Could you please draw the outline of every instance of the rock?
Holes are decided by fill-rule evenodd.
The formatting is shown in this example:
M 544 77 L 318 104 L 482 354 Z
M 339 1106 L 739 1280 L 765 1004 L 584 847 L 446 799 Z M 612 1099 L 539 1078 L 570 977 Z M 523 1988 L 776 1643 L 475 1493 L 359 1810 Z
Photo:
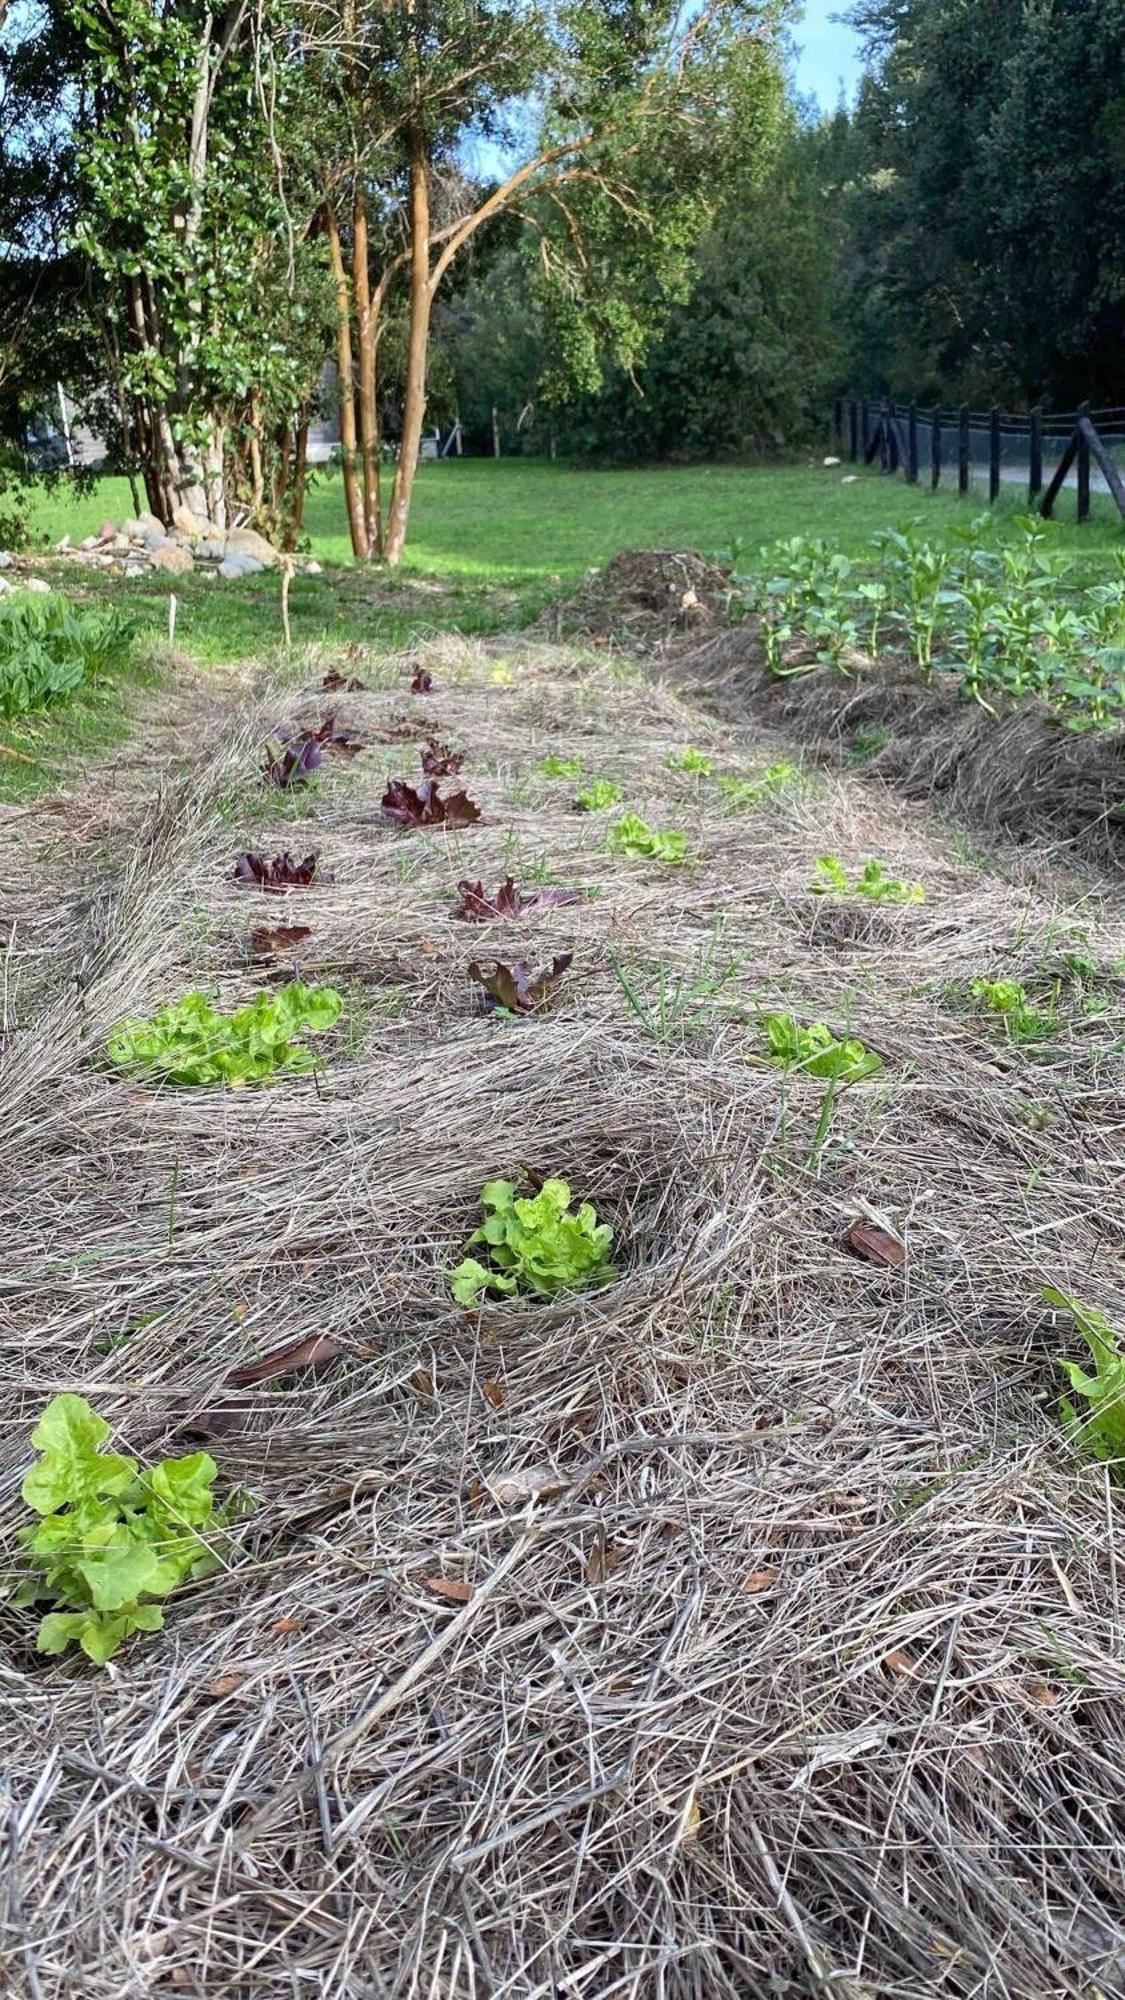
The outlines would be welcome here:
M 100 545 L 98 535 L 92 535 L 83 539 L 79 547 L 84 551 L 91 551 L 96 550 Z
M 226 552 L 225 538 L 209 535 L 198 542 L 195 551 L 197 558 L 203 561 L 221 562 Z
M 112 552 L 120 553 L 128 550 L 131 545 L 128 538 L 123 534 L 119 532 L 114 537 L 112 542 L 109 546 Z
M 69 551 L 72 545 L 70 535 L 64 535 L 54 546 L 54 553 L 59 554 L 64 554 Z
M 138 562 L 134 561 L 127 561 L 123 567 L 123 574 L 129 578 L 138 578 L 146 573 L 145 566 Z
M 118 536 L 117 524 L 112 520 L 107 518 L 102 521 L 97 532 L 97 539 L 106 542 L 111 542 Z
M 858 482 L 859 476 L 854 474 L 844 475 L 841 481 L 842 485 L 847 486 Z
M 212 532 L 210 522 L 200 518 L 185 506 L 179 506 L 173 511 L 172 524 L 174 529 L 192 541 L 208 535 Z
M 0 551 L 0 570 L 5 570 L 12 566 L 14 558 L 8 551 Z
M 838 467 L 842 461 L 838 456 L 830 455 L 824 457 L 823 464 L 826 468 Z
M 253 553 L 242 551 L 229 552 L 219 566 L 218 574 L 225 579 L 232 580 L 259 573 L 265 568 L 265 564 Z
M 190 574 L 194 568 L 194 562 L 190 550 L 177 542 L 166 539 L 161 545 L 150 552 L 148 559 L 149 567 L 154 570 L 173 575 Z
M 266 538 L 253 529 L 242 528 L 229 531 L 226 540 L 226 553 L 228 557 L 232 555 L 252 555 L 264 567 L 276 566 L 280 559 L 279 553 Z
M 310 576 L 319 576 L 323 574 L 323 567 L 317 560 L 309 560 L 303 566 L 303 574 Z
M 124 537 L 127 542 L 142 542 L 148 530 L 139 517 L 125 520 L 120 524 L 119 537 Z
M 26 581 L 24 587 L 30 592 L 41 594 L 48 594 L 51 588 L 50 584 L 42 578 L 30 577 Z
M 148 531 L 144 537 L 143 546 L 147 553 L 151 553 L 160 549 L 168 542 L 169 538 L 162 529 L 157 531 Z

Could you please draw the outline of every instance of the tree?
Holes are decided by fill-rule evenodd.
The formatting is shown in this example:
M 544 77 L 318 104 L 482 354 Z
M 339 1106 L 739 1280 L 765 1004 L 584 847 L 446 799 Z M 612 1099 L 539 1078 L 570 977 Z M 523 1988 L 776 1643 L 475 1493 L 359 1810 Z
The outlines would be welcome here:
M 510 210 L 527 217 L 540 242 L 540 288 L 560 338 L 558 363 L 569 376 L 591 375 L 601 349 L 632 367 L 687 277 L 694 243 L 704 224 L 718 147 L 730 140 L 731 120 L 773 110 L 779 32 L 787 9 L 775 0 L 712 0 L 693 11 L 668 0 L 570 0 L 570 4 L 513 4 L 511 0 L 343 0 L 342 6 L 311 9 L 305 51 L 330 80 L 346 142 L 326 192 L 325 221 L 337 287 L 341 423 L 352 539 L 357 557 L 378 546 L 392 565 L 402 558 L 426 405 L 429 349 L 435 303 L 451 268 L 482 228 Z M 408 296 L 401 435 L 386 527 L 377 520 L 371 472 L 375 364 L 383 307 L 400 277 Z M 483 185 L 467 177 L 460 163 L 470 134 L 506 148 L 514 164 L 500 179 Z M 524 129 L 532 103 L 541 108 L 530 144 Z M 365 477 L 362 506 L 355 477 L 357 457 Z

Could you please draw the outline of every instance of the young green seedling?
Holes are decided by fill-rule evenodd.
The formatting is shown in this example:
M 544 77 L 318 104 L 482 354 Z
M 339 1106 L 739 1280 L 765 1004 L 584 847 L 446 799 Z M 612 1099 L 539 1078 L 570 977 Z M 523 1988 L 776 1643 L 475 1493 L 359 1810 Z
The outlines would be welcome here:
M 534 1197 L 520 1198 L 512 1181 L 492 1180 L 480 1192 L 486 1220 L 467 1240 L 466 1254 L 451 1275 L 453 1297 L 464 1306 L 476 1306 L 489 1291 L 509 1296 L 525 1291 L 547 1300 L 562 1292 L 608 1282 L 615 1274 L 611 1261 L 612 1229 L 598 1222 L 593 1206 L 588 1201 L 572 1212 L 570 1184 L 560 1178 L 548 1178 Z M 480 1257 L 468 1254 L 479 1247 Z

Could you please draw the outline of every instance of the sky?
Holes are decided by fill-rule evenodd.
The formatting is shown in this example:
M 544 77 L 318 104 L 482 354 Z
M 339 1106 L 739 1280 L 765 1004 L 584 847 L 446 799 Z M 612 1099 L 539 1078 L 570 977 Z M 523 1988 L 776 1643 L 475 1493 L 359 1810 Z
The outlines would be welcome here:
M 796 68 L 797 85 L 802 94 L 815 94 L 824 110 L 831 110 L 838 101 L 841 81 L 850 100 L 860 73 L 858 38 L 852 30 L 830 17 L 846 10 L 848 0 L 807 0 L 804 18 L 794 30 L 794 40 L 799 52 Z

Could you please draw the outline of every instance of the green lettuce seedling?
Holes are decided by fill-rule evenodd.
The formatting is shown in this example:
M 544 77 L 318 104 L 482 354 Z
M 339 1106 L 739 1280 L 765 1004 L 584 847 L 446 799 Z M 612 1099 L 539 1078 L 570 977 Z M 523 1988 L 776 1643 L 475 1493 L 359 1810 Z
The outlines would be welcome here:
M 824 1022 L 802 1027 L 791 1014 L 778 1013 L 767 1016 L 765 1022 L 768 1060 L 790 1068 L 796 1068 L 813 1077 L 845 1082 L 858 1082 L 882 1072 L 881 1058 L 856 1039 L 837 1039 Z
M 582 761 L 578 755 L 568 757 L 553 753 L 549 753 L 542 758 L 539 767 L 540 773 L 546 777 L 575 780 L 581 775 Z
M 1042 1293 L 1046 1303 L 1068 1314 L 1093 1355 L 1096 1371 L 1092 1377 L 1076 1362 L 1060 1358 L 1059 1365 L 1068 1378 L 1071 1388 L 1086 1401 L 1088 1409 L 1081 1415 L 1069 1398 L 1062 1398 L 1060 1408 L 1071 1440 L 1103 1461 L 1116 1461 L 1125 1472 L 1125 1355 L 1119 1349 L 1119 1335 L 1101 1312 L 1052 1287 Z
M 102 1450 L 110 1426 L 79 1395 L 62 1392 L 47 1405 L 30 1439 L 40 1456 L 23 1481 L 22 1498 L 40 1519 L 21 1531 L 20 1539 L 37 1573 L 20 1586 L 15 1601 L 27 1605 L 47 1598 L 55 1607 L 41 1621 L 36 1645 L 44 1654 L 61 1654 L 75 1641 L 94 1664 L 103 1665 L 133 1632 L 162 1629 L 162 1600 L 187 1580 L 205 1575 L 219 1565 L 206 1533 L 222 1524 L 211 1489 L 217 1470 L 206 1452 L 167 1461 L 142 1472 L 131 1458 Z
M 604 810 L 617 804 L 622 798 L 622 787 L 611 781 L 598 779 L 594 781 L 587 787 L 577 793 L 574 802 L 575 809 L 582 812 L 594 812 Z
M 333 1026 L 342 1011 L 342 998 L 333 988 L 293 982 L 273 993 L 260 992 L 254 1001 L 227 1017 L 216 1012 L 202 993 L 191 993 L 146 1020 L 127 1021 L 110 1036 L 106 1050 L 111 1061 L 120 1067 L 145 1072 L 157 1079 L 183 1085 L 225 1084 L 235 1088 L 264 1081 L 280 1070 L 307 1072 L 317 1068 L 317 1058 L 295 1038 L 303 1032 L 324 1032 Z
M 683 862 L 686 852 L 686 836 L 680 831 L 658 831 L 651 829 L 641 817 L 635 814 L 625 814 L 614 826 L 607 837 L 607 845 L 611 850 L 635 858 L 674 864 Z
M 813 894 L 846 893 L 850 890 L 869 900 L 907 904 L 922 903 L 925 899 L 925 890 L 919 882 L 908 882 L 887 875 L 883 864 L 876 859 L 868 860 L 861 874 L 850 884 L 844 865 L 835 855 L 824 855 L 817 860 L 817 876 L 809 886 Z
M 762 804 L 772 796 L 803 783 L 804 775 L 799 767 L 783 760 L 768 767 L 759 778 L 753 779 L 738 775 L 720 774 L 715 781 L 726 806 L 733 812 L 747 810 Z
M 992 980 L 977 978 L 972 981 L 971 995 L 980 1002 L 985 1012 L 999 1015 L 1003 1020 L 1008 1038 L 1014 1042 L 1038 1040 L 1050 1032 L 1055 1023 L 1051 1013 L 1030 1000 L 1025 987 L 1019 982 L 1010 979 Z
M 692 746 L 687 746 L 679 751 L 669 752 L 665 760 L 667 769 L 689 775 L 710 776 L 713 767 L 711 759 L 705 754 Z
M 451 1275 L 452 1296 L 462 1305 L 473 1306 L 488 1291 L 509 1295 L 527 1291 L 542 1298 L 609 1280 L 615 1273 L 609 1260 L 613 1233 L 608 1225 L 598 1223 L 593 1205 L 585 1201 L 575 1213 L 570 1210 L 571 1190 L 566 1180 L 547 1179 L 536 1196 L 520 1199 L 512 1182 L 500 1179 L 487 1183 L 480 1193 L 486 1221 L 469 1237 L 466 1252 L 483 1245 L 480 1258 L 467 1254 Z

